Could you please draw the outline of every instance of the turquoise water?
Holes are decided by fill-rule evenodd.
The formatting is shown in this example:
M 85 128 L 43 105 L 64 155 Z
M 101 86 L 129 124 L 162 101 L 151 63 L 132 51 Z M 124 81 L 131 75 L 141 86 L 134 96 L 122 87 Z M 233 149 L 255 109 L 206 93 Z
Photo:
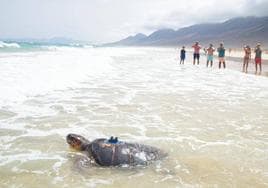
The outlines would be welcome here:
M 0 53 L 3 52 L 7 53 L 8 52 L 20 52 L 35 51 L 39 51 L 48 50 L 44 45 L 36 43 L 28 43 L 22 42 L 24 43 L 8 42 L 0 42 Z
M 85 47 L 85 45 L 79 44 L 53 44 L 47 43 L 29 42 L 25 42 L 5 41 L 1 41 L 0 39 L 0 53 L 5 53 L 22 52 L 26 52 L 43 51 L 56 50 L 57 48 L 64 47 L 72 47 L 81 48 Z

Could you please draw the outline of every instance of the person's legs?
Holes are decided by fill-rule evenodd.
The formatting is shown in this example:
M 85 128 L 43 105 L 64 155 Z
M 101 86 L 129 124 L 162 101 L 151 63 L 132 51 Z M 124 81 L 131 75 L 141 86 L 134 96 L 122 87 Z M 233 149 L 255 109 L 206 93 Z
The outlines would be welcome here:
M 242 72 L 245 72 L 245 68 L 246 60 L 244 57 L 243 66 Z
M 197 64 L 199 65 L 200 54 L 197 54 Z
M 256 58 L 255 61 L 256 75 L 258 71 L 258 65 L 259 63 L 260 74 L 262 72 L 261 59 L 262 58 Z
M 219 69 L 221 69 L 221 64 L 225 63 L 224 62 L 224 61 L 223 57 L 219 57 Z
M 213 65 L 213 61 L 211 61 L 210 66 L 211 68 Z
M 255 74 L 257 74 L 257 69 L 258 71 L 256 59 L 255 61 Z
M 224 69 L 226 68 L 226 64 L 224 59 L 223 61 L 223 65 Z
M 210 67 L 213 60 L 213 56 L 209 55 L 207 57 L 207 68 L 209 65 L 209 61 L 210 63 Z
M 196 54 L 194 52 L 193 57 L 193 65 L 195 65 Z
M 245 63 L 245 71 L 247 74 L 248 70 L 248 67 L 249 59 L 247 59 Z

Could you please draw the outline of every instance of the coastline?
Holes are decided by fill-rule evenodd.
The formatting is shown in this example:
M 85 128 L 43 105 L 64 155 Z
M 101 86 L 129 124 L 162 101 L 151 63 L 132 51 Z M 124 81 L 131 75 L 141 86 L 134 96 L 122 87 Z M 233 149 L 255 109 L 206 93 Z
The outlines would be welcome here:
M 226 66 L 231 69 L 242 72 L 243 63 L 244 59 L 242 57 L 238 57 L 226 56 L 226 61 L 227 65 Z M 268 61 L 267 59 L 263 59 L 262 62 L 262 71 L 260 75 L 258 72 L 257 76 L 263 76 L 268 77 Z M 256 75 L 255 72 L 255 63 L 254 58 L 252 58 L 248 66 L 248 73 L 244 73 L 247 74 L 251 74 Z
M 230 69 L 238 71 L 242 73 L 243 62 L 244 60 L 243 55 L 243 51 L 236 50 L 236 52 L 232 52 L 231 54 L 227 52 L 226 56 L 225 57 L 226 61 L 226 65 L 227 69 Z M 262 63 L 262 70 L 261 74 L 255 74 L 255 65 L 254 54 L 252 54 L 252 57 L 248 66 L 248 73 L 244 73 L 246 74 L 250 74 L 258 76 L 263 76 L 268 77 L 268 57 L 267 53 L 265 53 L 263 54 Z M 192 56 L 193 50 L 188 48 L 187 50 L 187 54 L 186 58 L 192 63 Z M 206 57 L 205 53 L 201 52 L 200 64 L 206 64 Z M 214 55 L 214 61 L 213 66 L 214 68 L 218 68 L 218 59 L 217 55 Z

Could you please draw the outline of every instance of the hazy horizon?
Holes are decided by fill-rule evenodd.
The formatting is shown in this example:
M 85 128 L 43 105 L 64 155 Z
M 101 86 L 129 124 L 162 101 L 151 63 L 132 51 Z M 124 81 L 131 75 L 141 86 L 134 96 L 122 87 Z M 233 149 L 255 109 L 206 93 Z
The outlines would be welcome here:
M 210 22 L 221 22 L 235 17 L 258 16 L 267 16 L 268 1 L 264 0 L 238 0 L 234 1 L 228 0 L 220 3 L 214 0 L 205 0 L 201 2 L 196 0 L 186 0 L 178 2 L 175 0 L 165 0 L 167 1 L 156 0 L 136 1 L 132 0 L 128 1 L 118 0 L 93 0 L 91 1 L 79 0 L 75 3 L 70 0 L 43 1 L 39 0 L 27 0 L 23 1 L 15 0 L 10 1 L 4 0 L 0 0 L 0 23 L 1 27 L 0 34 L 0 38 L 18 39 L 19 38 L 44 39 L 59 37 L 71 38 L 77 40 L 90 41 L 95 43 L 110 42 L 116 41 L 131 35 L 139 33 L 149 34 L 159 29 L 168 28 L 177 29 L 195 24 Z

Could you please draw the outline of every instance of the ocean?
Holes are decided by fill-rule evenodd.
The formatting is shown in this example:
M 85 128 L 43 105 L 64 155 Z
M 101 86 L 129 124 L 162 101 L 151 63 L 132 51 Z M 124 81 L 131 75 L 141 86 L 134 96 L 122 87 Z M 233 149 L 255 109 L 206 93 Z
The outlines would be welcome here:
M 0 42 L 0 181 L 0 187 L 117 187 L 228 187 L 268 187 L 268 77 L 244 74 L 231 69 L 221 70 L 214 68 L 206 68 L 204 58 L 199 66 L 193 66 L 191 62 L 191 54 L 187 54 L 185 65 L 179 65 L 179 51 L 173 48 L 134 47 L 120 48 L 98 47 L 70 45 L 46 45 L 22 43 L 10 43 Z M 91 140 L 102 137 L 118 136 L 120 140 L 143 143 L 157 147 L 168 153 L 167 158 L 144 167 L 120 167 L 104 168 L 93 164 L 81 153 L 71 150 L 64 139 L 68 133 L 80 134 Z

